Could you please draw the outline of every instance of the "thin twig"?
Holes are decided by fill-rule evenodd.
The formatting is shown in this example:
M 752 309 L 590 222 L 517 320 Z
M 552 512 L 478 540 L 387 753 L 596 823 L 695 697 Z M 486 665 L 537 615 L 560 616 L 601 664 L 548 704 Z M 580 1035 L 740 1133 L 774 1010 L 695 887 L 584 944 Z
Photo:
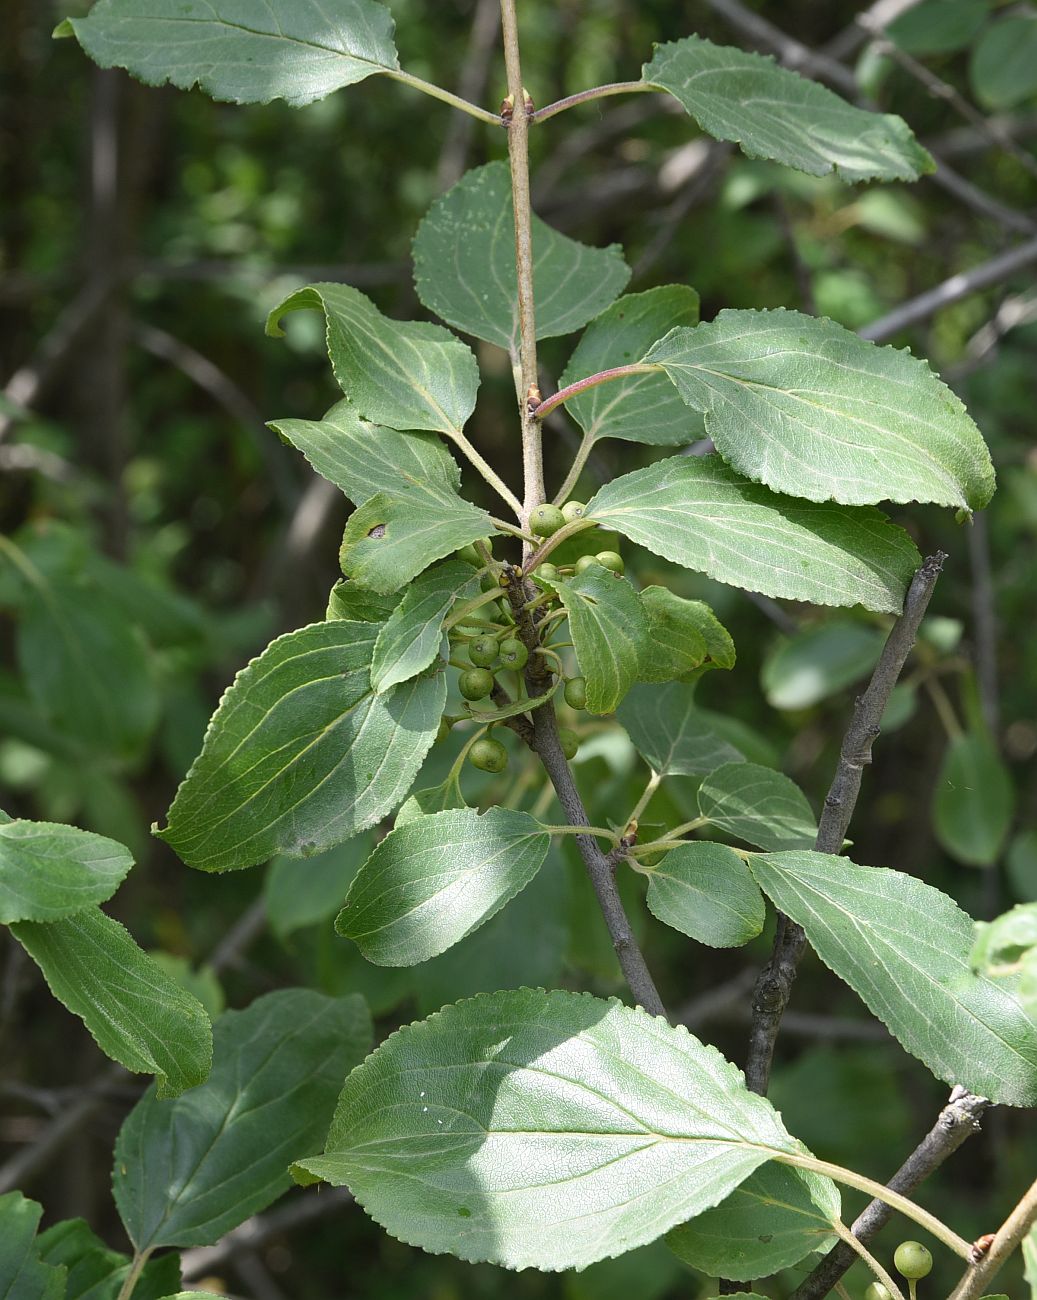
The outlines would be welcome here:
M 824 804 L 814 849 L 825 854 L 840 854 L 858 796 L 865 766 L 871 761 L 872 744 L 879 733 L 882 715 L 913 644 L 946 556 L 940 551 L 923 562 L 909 587 L 902 612 L 890 632 L 867 689 L 857 702 L 841 746 L 840 759 Z M 761 1095 L 766 1092 L 779 1027 L 806 942 L 802 928 L 780 913 L 771 958 L 757 981 L 753 997 L 753 1018 L 746 1071 L 747 1085 Z
M 939 310 L 991 285 L 1002 282 L 1021 269 L 1037 261 L 1037 237 L 1034 237 L 964 272 L 957 273 L 933 288 L 903 303 L 884 316 L 859 330 L 860 337 L 874 341 L 882 341 L 910 326 L 930 317 Z
M 971 1136 L 979 1131 L 979 1121 L 989 1103 L 961 1088 L 955 1088 L 933 1127 L 889 1181 L 887 1186 L 907 1196 L 934 1172 Z M 845 1243 L 838 1243 L 795 1290 L 789 1300 L 818 1300 L 829 1293 L 855 1261 L 856 1255 Z M 892 1217 L 893 1211 L 884 1202 L 873 1200 L 853 1223 L 850 1229 L 858 1241 L 868 1244 Z
M 989 1248 L 973 1265 L 950 1296 L 948 1300 L 974 1300 L 983 1294 L 989 1283 L 1009 1257 L 1019 1246 L 1037 1220 L 1037 1181 L 1028 1190 L 996 1234 Z

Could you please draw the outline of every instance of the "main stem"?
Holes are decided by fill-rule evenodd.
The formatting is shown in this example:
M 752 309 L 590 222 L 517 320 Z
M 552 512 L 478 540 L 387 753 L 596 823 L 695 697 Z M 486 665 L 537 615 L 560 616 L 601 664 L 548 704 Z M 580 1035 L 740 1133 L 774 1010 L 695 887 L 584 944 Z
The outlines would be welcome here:
M 529 125 L 522 76 L 515 0 L 501 0 L 502 27 L 509 96 L 512 106 L 508 127 L 508 142 L 514 214 L 519 328 L 519 348 L 516 363 L 516 384 L 521 422 L 524 479 L 523 526 L 528 525 L 530 511 L 545 500 L 541 429 L 531 410 L 539 401 L 533 276 L 532 213 L 530 194 L 528 149 Z
M 522 79 L 515 0 L 501 0 L 502 26 L 511 110 L 508 137 L 514 212 L 519 330 L 518 356 L 513 356 L 522 432 L 524 479 L 523 525 L 528 525 L 530 511 L 545 500 L 540 422 L 532 414 L 541 401 L 538 388 L 533 273 L 532 230 L 528 151 L 529 122 Z M 615 870 L 625 850 L 622 845 L 606 856 L 592 835 L 581 829 L 574 837 L 593 886 L 626 981 L 635 1000 L 650 1013 L 665 1016 L 665 1009 L 628 921 L 615 879 Z M 553 702 L 532 711 L 530 746 L 542 761 L 570 826 L 587 828 L 589 819 L 561 746 Z M 541 694 L 550 683 L 550 672 L 536 652 L 540 645 L 540 629 L 532 603 L 539 593 L 526 575 L 533 562 L 532 547 L 524 548 L 525 569 L 507 571 L 507 595 L 516 618 L 517 631 L 530 653 L 525 677 L 531 699 Z M 573 532 L 590 522 L 576 521 Z M 536 554 L 546 553 L 548 542 Z

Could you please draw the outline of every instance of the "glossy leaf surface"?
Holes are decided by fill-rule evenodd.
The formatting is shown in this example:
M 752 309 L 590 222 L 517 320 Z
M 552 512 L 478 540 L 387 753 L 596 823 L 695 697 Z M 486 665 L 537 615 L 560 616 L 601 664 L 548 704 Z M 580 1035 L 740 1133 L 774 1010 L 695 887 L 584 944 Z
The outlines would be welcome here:
M 306 1173 L 349 1188 L 372 1217 L 405 1242 L 470 1260 L 550 1270 L 579 1267 L 653 1240 L 677 1223 L 716 1204 L 774 1153 L 801 1150 L 769 1103 L 746 1090 L 741 1074 L 711 1047 L 645 1013 L 586 995 L 524 989 L 466 1000 L 391 1036 L 345 1083 L 324 1155 L 300 1162 Z
M 213 1069 L 208 1082 L 179 1099 L 162 1101 L 149 1089 L 126 1118 L 116 1142 L 113 1189 L 119 1212 L 136 1249 L 210 1245 L 251 1215 L 265 1208 L 292 1186 L 287 1167 L 319 1141 L 326 1130 L 343 1078 L 369 1051 L 373 1033 L 366 1005 L 358 995 L 335 999 L 304 989 L 285 989 L 261 996 L 243 1011 L 226 1011 L 215 1024 Z
M 270 426 L 303 454 L 317 472 L 336 486 L 357 506 L 381 491 L 392 492 L 403 489 L 419 495 L 426 491 L 435 500 L 446 492 L 456 492 L 461 482 L 458 464 L 438 436 L 430 433 L 401 433 L 394 429 L 370 423 L 360 417 L 349 401 L 340 401 L 319 421 L 285 419 L 271 422 Z
M 765 850 L 812 849 L 817 833 L 817 823 L 809 803 L 799 787 L 782 773 L 754 763 L 726 764 L 707 775 L 698 790 L 699 812 L 715 827 L 736 838 Z
M 123 926 L 94 907 L 52 923 L 18 922 L 10 931 L 39 966 L 54 996 L 82 1021 L 103 1052 L 133 1072 L 154 1074 L 161 1095 L 174 1096 L 202 1082 L 209 1073 L 212 1047 L 211 1024 L 203 1007 L 143 951 Z
M 770 1162 L 756 1171 L 718 1206 L 673 1229 L 666 1237 L 667 1245 L 688 1265 L 708 1274 L 743 1282 L 770 1276 L 801 1261 L 809 1253 L 832 1243 L 832 1225 L 840 1218 L 841 1202 L 837 1186 L 825 1177 Z
M 37 1249 L 36 1232 L 43 1211 L 41 1205 L 24 1197 L 18 1190 L 0 1196 L 0 1294 L 13 1300 L 62 1300 L 65 1295 L 65 1269 L 41 1262 Z
M 668 851 L 659 863 L 649 869 L 647 904 L 652 913 L 666 924 L 706 945 L 717 948 L 743 946 L 762 931 L 766 907 L 759 888 L 744 861 L 733 849 L 723 845 L 701 841 L 682 844 Z
M 706 430 L 720 455 L 739 473 L 774 490 L 815 501 L 834 500 L 851 505 L 919 501 L 972 510 L 985 506 L 994 491 L 994 475 L 989 454 L 978 429 L 955 394 L 922 362 L 906 351 L 875 345 L 830 320 L 782 309 L 767 311 L 722 310 L 713 322 L 674 330 L 645 354 L 645 361 L 661 364 L 686 402 L 704 414 Z
M 463 546 L 492 534 L 495 526 L 489 515 L 454 492 L 400 491 L 392 494 L 379 493 L 355 511 L 347 522 L 340 551 L 340 563 L 344 574 L 360 585 L 384 594 L 397 591 L 437 560 L 452 554 Z
M 474 408 L 479 376 L 474 353 L 449 331 L 431 323 L 398 321 L 384 316 L 366 296 L 346 284 L 320 283 L 299 289 L 282 301 L 268 316 L 267 333 L 277 338 L 282 332 L 278 323 L 284 315 L 298 310 L 315 309 L 325 313 L 327 350 L 335 376 L 345 395 L 365 420 L 399 430 L 424 430 L 449 433 L 460 431 Z
M 612 713 L 637 678 L 639 666 L 648 637 L 648 620 L 636 591 L 627 579 L 595 563 L 571 578 L 559 579 L 552 584 L 566 610 L 574 648 L 581 672 L 586 680 L 587 708 L 592 714 Z
M 125 847 L 108 838 L 65 825 L 19 820 L 0 823 L 0 924 L 23 920 L 46 921 L 70 915 L 86 907 L 103 902 L 112 896 L 133 865 L 133 857 Z
M 950 898 L 916 878 L 887 869 L 858 867 L 844 858 L 810 852 L 753 855 L 749 864 L 760 885 L 777 907 L 802 925 L 819 958 L 856 991 L 910 1053 L 919 1058 L 937 1077 L 1003 1104 L 1027 1106 L 1037 1104 L 1037 1026 L 1028 1018 L 1011 983 L 974 975 L 968 963 L 973 942 L 973 922 Z
M 481 816 L 471 809 L 449 810 L 411 820 L 385 837 L 357 873 L 335 925 L 338 933 L 354 940 L 367 959 L 381 965 L 414 965 L 445 951 L 495 914 L 536 875 L 549 849 L 550 837 L 540 824 L 526 813 L 493 806 Z
M 388 8 L 371 0 L 336 0 L 332 9 L 318 0 L 296 0 L 274 7 L 262 0 L 209 0 L 195 4 L 172 0 L 99 0 L 86 17 L 69 19 L 58 28 L 57 35 L 75 35 L 89 56 L 103 68 L 121 67 L 151 86 L 169 82 L 184 90 L 197 84 L 215 99 L 239 103 L 267 103 L 279 97 L 294 106 L 304 105 L 369 76 L 399 67 L 393 36 L 394 24 Z
M 276 639 L 234 679 L 211 721 L 203 749 L 177 792 L 164 829 L 157 832 L 189 865 L 212 872 L 255 865 L 279 853 L 302 858 L 341 843 L 395 809 L 404 798 L 433 741 L 445 700 L 445 675 L 423 677 L 376 696 L 369 679 L 378 625 L 341 620 L 312 625 Z
M 639 683 L 628 694 L 617 711 L 617 716 L 640 754 L 656 772 L 665 775 L 707 773 L 724 764 L 741 762 L 741 752 L 720 734 L 696 706 L 694 683 L 675 682 L 660 685 Z
M 689 408 L 663 374 L 643 373 L 596 386 L 570 399 L 565 407 L 592 440 L 614 438 L 654 445 L 688 444 L 704 434 L 702 418 Z M 621 297 L 587 327 L 559 382 L 559 389 L 596 373 L 640 361 L 648 349 L 675 327 L 697 325 L 699 318 L 699 294 L 684 285 L 668 285 Z
M 587 505 L 587 515 L 675 563 L 746 590 L 825 605 L 856 605 L 882 612 L 899 612 L 907 584 L 921 560 L 909 536 L 872 507 L 840 507 L 782 496 L 739 477 L 716 456 L 670 458 L 620 477 L 600 490 Z
M 432 205 L 417 231 L 413 246 L 415 287 L 425 306 L 456 328 L 511 351 L 517 351 L 519 337 L 514 223 L 509 165 L 502 161 L 473 169 Z M 569 334 L 599 314 L 621 291 L 631 274 L 618 247 L 598 248 L 585 245 L 555 231 L 534 215 L 532 229 L 537 338 Z
M 693 36 L 656 47 L 652 60 L 642 68 L 643 80 L 672 94 L 705 132 L 717 139 L 736 142 L 749 157 L 769 159 L 819 177 L 834 171 L 844 180 L 913 180 L 935 168 L 932 160 L 900 117 L 870 113 L 851 105 L 826 88 L 781 67 L 770 57 L 720 45 Z
M 443 637 L 443 620 L 458 596 L 471 594 L 478 588 L 471 566 L 462 561 L 451 561 L 427 571 L 411 585 L 400 604 L 382 627 L 375 644 L 371 669 L 371 685 L 380 694 L 424 671 L 436 659 Z

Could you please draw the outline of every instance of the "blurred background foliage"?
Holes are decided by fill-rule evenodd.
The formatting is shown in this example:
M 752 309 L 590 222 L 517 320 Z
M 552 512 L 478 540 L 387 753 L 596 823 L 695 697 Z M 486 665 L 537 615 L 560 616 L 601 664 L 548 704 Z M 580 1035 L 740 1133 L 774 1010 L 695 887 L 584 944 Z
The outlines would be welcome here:
M 199 747 L 206 720 L 230 676 L 274 634 L 322 618 L 347 505 L 263 424 L 268 418 L 320 416 L 336 397 L 316 318 L 295 317 L 286 342 L 263 337 L 265 311 L 292 287 L 319 277 L 356 284 L 391 315 L 422 316 L 410 279 L 409 242 L 426 206 L 468 167 L 503 155 L 504 137 L 382 78 L 307 108 L 235 108 L 93 69 L 72 41 L 53 45 L 49 31 L 78 1 L 5 0 L 0 58 L 0 373 L 9 380 L 0 416 L 0 805 L 16 816 L 77 823 L 127 843 L 139 862 L 115 909 L 140 940 L 200 984 L 211 1008 L 294 983 L 366 993 L 384 1031 L 474 990 L 533 983 L 623 993 L 619 972 L 571 843 L 562 844 L 535 883 L 470 940 L 414 972 L 371 968 L 329 925 L 370 835 L 317 859 L 219 878 L 194 875 L 148 834 Z M 699 137 L 661 95 L 597 101 L 533 132 L 535 206 L 549 222 L 586 242 L 623 245 L 636 291 L 673 280 L 699 289 L 706 319 L 724 306 L 796 306 L 857 328 L 1037 232 L 1037 10 L 1027 4 L 923 0 L 877 44 L 852 26 L 855 3 L 757 2 L 762 17 L 855 70 L 864 93 L 901 116 L 972 188 L 965 202 L 936 183 L 851 188 L 757 163 Z M 923 550 L 950 554 L 918 649 L 893 700 L 851 831 L 856 859 L 918 873 L 982 918 L 1037 896 L 1037 447 L 1037 296 L 1033 263 L 896 334 L 961 392 L 991 444 L 1001 487 L 987 515 L 965 528 L 933 509 L 896 510 Z M 819 806 L 856 688 L 875 662 L 887 621 L 773 603 L 682 573 L 643 553 L 628 557 L 628 573 L 710 601 L 737 641 L 738 666 L 706 677 L 700 695 L 747 757 L 785 770 Z M 661 1298 L 709 1293 L 662 1243 L 574 1276 L 515 1275 L 424 1255 L 389 1239 L 359 1212 L 345 1209 L 273 1233 L 259 1249 L 187 1262 L 235 1295 L 278 1296 Z M 897 1048 L 846 988 L 808 957 L 784 1025 L 772 1093 L 793 1131 L 821 1155 L 885 1180 L 932 1123 L 947 1091 Z M 526 80 L 539 105 L 595 83 L 635 78 L 653 43 L 692 32 L 760 48 L 731 0 L 522 0 Z M 104 1069 L 89 1036 L 52 1001 L 18 946 L 5 939 L 0 1025 L 3 1158 L 16 1158 Z M 744 1059 L 749 989 L 771 937 L 730 953 L 699 949 L 649 916 L 632 879 L 624 882 L 664 999 L 735 1062 Z M 404 66 L 494 107 L 504 82 L 491 0 L 391 0 Z M 1001 1110 L 925 1191 L 925 1200 L 967 1237 L 992 1229 L 1032 1174 L 1037 1146 L 1025 1116 Z M 133 1094 L 117 1088 L 22 1185 L 56 1216 L 83 1215 L 115 1246 L 125 1245 L 106 1190 L 112 1138 Z M 641 792 L 646 772 L 620 730 L 575 717 L 585 734 L 576 769 L 594 817 L 620 817 Z M 503 353 L 480 343 L 483 385 L 469 436 L 512 483 L 521 475 L 510 371 Z M 468 772 L 465 794 L 549 811 L 535 766 L 513 747 L 509 780 Z M 599 444 L 578 494 L 656 454 L 629 443 Z M 695 814 L 695 778 L 667 781 L 645 820 L 679 822 Z M 575 443 L 561 420 L 547 430 L 548 482 L 560 483 Z M 543 345 L 544 388 L 550 391 L 574 341 Z M 443 779 L 461 741 L 437 746 L 421 785 Z M 217 982 L 206 970 L 220 949 L 236 954 Z M 768 1290 L 778 1300 L 796 1286 L 793 1271 Z M 860 1297 L 868 1279 L 854 1269 L 847 1293 Z M 951 1283 L 939 1267 L 930 1293 Z

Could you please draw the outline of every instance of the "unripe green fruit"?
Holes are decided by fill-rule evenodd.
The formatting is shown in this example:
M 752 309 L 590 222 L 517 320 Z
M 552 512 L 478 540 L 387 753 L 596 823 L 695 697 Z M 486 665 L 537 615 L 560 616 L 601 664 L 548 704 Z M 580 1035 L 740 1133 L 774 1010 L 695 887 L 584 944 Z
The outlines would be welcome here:
M 482 699 L 490 694 L 494 685 L 494 675 L 485 668 L 477 667 L 461 672 L 459 679 L 459 690 L 464 698 L 473 701 Z
M 534 535 L 545 538 L 554 534 L 566 523 L 566 519 L 559 507 L 549 504 L 543 504 L 534 508 L 530 515 L 530 528 Z
M 597 557 L 593 555 L 583 555 L 576 562 L 574 568 L 577 575 L 581 574 L 587 570 L 590 566 L 600 563 Z
M 623 574 L 625 570 L 625 562 L 618 552 L 611 551 L 603 551 L 594 557 L 599 564 L 617 574 Z
M 480 583 L 480 587 L 483 592 L 487 592 L 499 590 L 500 586 L 497 575 L 491 571 L 481 576 Z
M 566 683 L 564 690 L 565 702 L 575 709 L 585 709 L 587 700 L 586 683 L 584 676 L 570 678 Z
M 864 1294 L 864 1300 L 892 1300 L 891 1292 L 881 1283 L 875 1282 L 868 1286 Z
M 570 500 L 562 506 L 562 513 L 566 522 L 574 522 L 585 517 L 586 507 L 584 503 L 574 500 Z
M 493 773 L 499 773 L 507 766 L 508 758 L 507 751 L 502 743 L 490 737 L 484 737 L 474 742 L 469 752 L 468 757 L 473 766 L 481 770 Z
M 500 643 L 499 651 L 502 665 L 510 669 L 521 670 L 526 664 L 528 660 L 528 650 L 522 642 L 514 638 L 509 638 Z
M 580 745 L 580 739 L 576 732 L 571 729 L 565 728 L 560 728 L 558 732 L 562 750 L 566 759 L 571 759 L 575 757 Z
M 559 574 L 558 568 L 554 564 L 548 563 L 542 563 L 535 571 L 535 575 L 547 581 L 553 582 L 558 578 Z
M 472 663 L 478 667 L 488 668 L 495 663 L 498 655 L 498 645 L 496 639 L 491 636 L 479 636 L 469 643 L 468 652 Z
M 894 1264 L 900 1274 L 909 1280 L 918 1280 L 928 1276 L 932 1269 L 933 1263 L 932 1255 L 924 1245 L 915 1241 L 905 1241 L 898 1246 L 894 1255 Z

